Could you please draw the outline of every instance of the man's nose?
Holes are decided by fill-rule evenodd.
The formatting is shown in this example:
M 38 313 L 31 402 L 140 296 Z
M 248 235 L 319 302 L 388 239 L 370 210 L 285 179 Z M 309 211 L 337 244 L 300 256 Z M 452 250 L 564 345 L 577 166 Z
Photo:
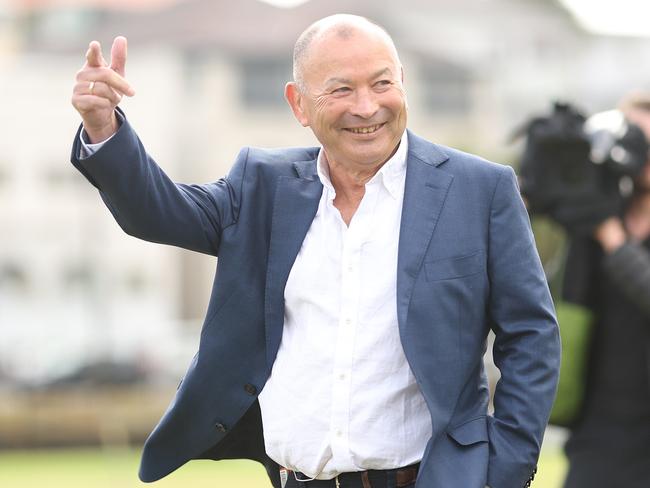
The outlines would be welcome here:
M 369 119 L 376 114 L 379 107 L 376 96 L 371 90 L 365 88 L 356 90 L 354 101 L 351 112 L 355 115 L 365 119 Z

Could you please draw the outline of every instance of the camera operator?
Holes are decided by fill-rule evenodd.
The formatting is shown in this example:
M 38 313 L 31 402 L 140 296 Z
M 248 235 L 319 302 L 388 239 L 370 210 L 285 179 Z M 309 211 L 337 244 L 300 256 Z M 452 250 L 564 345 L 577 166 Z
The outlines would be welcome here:
M 636 172 L 631 193 L 617 208 L 610 205 L 609 211 L 595 211 L 588 220 L 588 232 L 572 232 L 573 218 L 580 213 L 572 210 L 549 214 L 566 227 L 571 239 L 565 269 L 563 300 L 588 306 L 595 316 L 594 333 L 589 363 L 585 401 L 580 417 L 573 427 L 565 449 L 570 465 L 564 488 L 650 488 L 650 159 Z M 634 94 L 626 97 L 619 107 L 626 120 L 638 126 L 650 140 L 650 94 Z M 604 202 L 608 195 L 596 195 Z

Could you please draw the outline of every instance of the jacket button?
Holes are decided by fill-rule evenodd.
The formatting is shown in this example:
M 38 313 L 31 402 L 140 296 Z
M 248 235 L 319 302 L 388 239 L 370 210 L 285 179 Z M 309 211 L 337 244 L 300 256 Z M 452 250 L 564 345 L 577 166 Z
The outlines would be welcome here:
M 215 426 L 216 430 L 222 433 L 223 433 L 227 432 L 227 428 L 224 424 L 220 423 L 217 423 Z
M 257 392 L 257 388 L 253 385 L 249 383 L 244 386 L 244 389 L 246 393 L 252 396 L 256 394 Z

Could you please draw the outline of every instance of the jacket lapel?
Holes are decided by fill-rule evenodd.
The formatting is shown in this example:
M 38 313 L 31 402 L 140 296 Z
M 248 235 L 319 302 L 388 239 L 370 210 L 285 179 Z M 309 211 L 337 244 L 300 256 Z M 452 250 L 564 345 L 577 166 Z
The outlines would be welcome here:
M 266 356 L 269 374 L 281 340 L 284 321 L 284 290 L 290 271 L 307 232 L 316 214 L 323 187 L 317 176 L 316 160 L 293 163 L 298 177 L 281 176 L 278 180 L 274 201 L 265 294 Z
M 397 313 L 400 328 L 405 328 L 409 304 L 414 284 L 446 198 L 453 176 L 438 167 L 450 158 L 437 146 L 418 137 L 408 131 L 409 149 L 407 159 L 407 167 L 398 252 L 397 281 Z

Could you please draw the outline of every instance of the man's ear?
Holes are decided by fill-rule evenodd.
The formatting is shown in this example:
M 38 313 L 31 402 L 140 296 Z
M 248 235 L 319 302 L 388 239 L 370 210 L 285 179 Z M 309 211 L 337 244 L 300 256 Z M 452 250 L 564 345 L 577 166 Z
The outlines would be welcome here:
M 300 89 L 295 82 L 288 82 L 285 87 L 285 97 L 294 114 L 294 115 L 301 125 L 305 127 L 309 126 L 309 121 L 303 106 L 304 99 Z

